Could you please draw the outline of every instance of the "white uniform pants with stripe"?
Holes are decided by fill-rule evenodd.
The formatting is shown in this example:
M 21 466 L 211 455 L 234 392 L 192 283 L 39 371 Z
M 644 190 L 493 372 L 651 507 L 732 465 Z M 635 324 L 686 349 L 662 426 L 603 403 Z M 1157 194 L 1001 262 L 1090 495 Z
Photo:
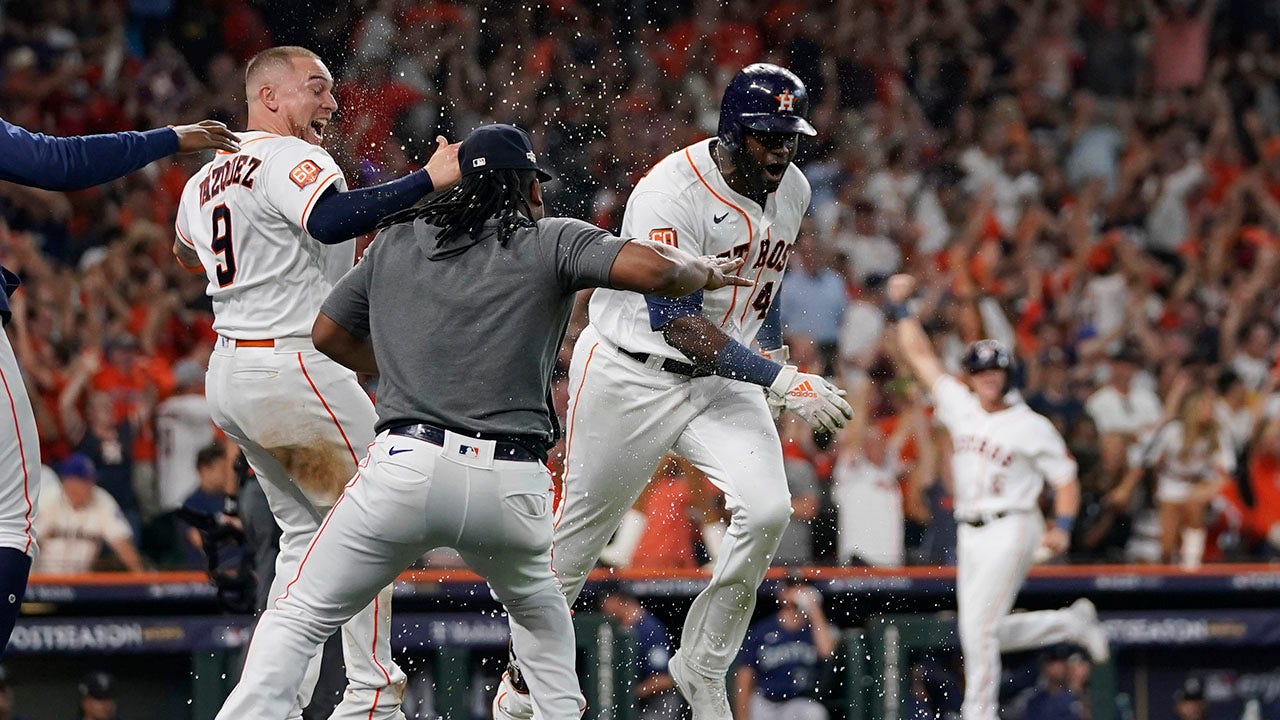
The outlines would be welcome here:
M 40 446 L 34 413 L 18 363 L 6 333 L 0 328 L 0 407 L 0 546 L 15 549 L 33 558 L 37 550 L 32 524 L 38 505 L 41 474 Z
M 206 391 L 213 421 L 242 448 L 259 481 L 282 532 L 270 597 L 279 597 L 296 574 L 307 547 L 372 441 L 376 416 L 372 402 L 360 386 L 354 373 L 321 354 L 304 338 L 277 339 L 275 347 L 237 347 L 220 339 L 210 360 Z M 406 676 L 392 660 L 389 640 L 391 591 L 389 586 L 341 628 L 348 686 L 332 717 L 336 720 L 375 720 L 404 717 L 399 708 Z M 307 676 L 289 711 L 273 719 L 301 718 L 301 708 L 308 704 L 319 671 L 319 655 L 307 667 Z
M 576 598 L 588 574 L 623 517 L 639 495 L 664 455 L 673 450 L 689 460 L 724 493 L 732 518 L 707 588 L 694 599 L 683 627 L 680 652 L 685 663 L 709 676 L 724 676 L 737 654 L 752 616 L 758 590 L 792 512 L 784 471 L 780 441 L 760 386 L 714 376 L 693 379 L 647 367 L 617 352 L 589 326 L 577 342 L 570 370 L 569 425 L 566 443 L 566 473 L 562 501 L 557 511 L 554 563 L 571 604 Z
M 1017 595 L 1032 564 L 1033 555 L 1044 531 L 1045 523 L 1038 510 L 1009 515 L 979 527 L 959 523 L 957 546 L 957 594 L 959 635 L 964 661 L 965 687 L 962 714 L 963 720 L 997 720 L 999 684 L 1001 676 L 1001 653 L 1028 650 L 1080 638 L 1084 630 L 1081 619 L 1067 609 L 1010 614 Z
M 531 692 L 535 717 L 551 720 L 578 718 L 585 705 L 574 670 L 575 644 L 569 609 L 551 567 L 551 476 L 539 462 L 494 461 L 491 448 L 472 459 L 461 449 L 484 441 L 446 439 L 444 447 L 384 432 L 371 447 L 368 459 L 319 530 L 295 581 L 259 620 L 241 681 L 218 715 L 219 720 L 281 720 L 289 708 L 309 658 L 315 656 L 324 640 L 425 551 L 442 546 L 455 547 L 472 569 L 482 576 L 509 613 L 513 641 Z

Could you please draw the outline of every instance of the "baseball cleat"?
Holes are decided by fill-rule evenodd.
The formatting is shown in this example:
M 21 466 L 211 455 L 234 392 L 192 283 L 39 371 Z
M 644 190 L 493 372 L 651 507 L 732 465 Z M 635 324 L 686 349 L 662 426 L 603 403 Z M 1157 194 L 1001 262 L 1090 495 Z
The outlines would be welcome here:
M 492 704 L 492 712 L 494 720 L 530 720 L 533 716 L 533 708 L 531 698 L 528 692 L 517 689 L 511 680 L 510 674 L 504 672 Z
M 725 681 L 723 677 L 716 678 L 708 676 L 684 665 L 679 650 L 671 658 L 668 664 L 668 671 L 672 678 L 679 693 L 690 706 L 694 720 L 733 720 L 727 696 Z
M 1090 600 L 1081 597 L 1070 606 L 1070 610 L 1081 620 L 1083 627 L 1082 633 L 1078 639 L 1087 651 L 1092 661 L 1096 664 L 1106 663 L 1110 658 L 1109 638 L 1105 629 L 1099 620 L 1096 608 Z

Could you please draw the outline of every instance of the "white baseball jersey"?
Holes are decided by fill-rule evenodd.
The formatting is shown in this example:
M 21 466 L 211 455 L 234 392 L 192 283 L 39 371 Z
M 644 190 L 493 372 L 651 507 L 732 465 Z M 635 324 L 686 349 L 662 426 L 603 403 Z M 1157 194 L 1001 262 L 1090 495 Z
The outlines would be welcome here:
M 960 381 L 949 375 L 943 375 L 934 384 L 931 391 L 937 417 L 950 433 L 953 448 L 951 461 L 955 490 L 955 517 L 963 519 L 978 518 L 1006 511 L 1027 511 L 1035 509 L 1045 480 L 1056 488 L 1075 480 L 1077 468 L 1060 434 L 1048 419 L 1032 410 L 1021 401 L 994 413 L 986 412 L 975 395 Z
M 711 140 L 705 140 L 672 154 L 658 163 L 637 185 L 627 202 L 621 237 L 648 239 L 674 246 L 692 254 L 745 258 L 741 274 L 755 282 L 753 287 L 729 287 L 703 293 L 702 314 L 732 338 L 748 345 L 752 342 L 778 289 L 811 194 L 809 183 L 799 169 L 790 165 L 777 191 L 769 195 L 764 208 L 731 189 L 721 175 L 711 154 Z M 600 288 L 593 294 L 589 306 L 591 322 L 603 338 L 624 349 L 688 362 L 688 358 L 665 342 L 660 332 L 652 331 L 643 295 Z
M 304 230 L 310 213 L 320 195 L 331 186 L 346 190 L 345 178 L 334 160 L 324 149 L 297 138 L 253 131 L 240 134 L 240 153 L 219 153 L 187 182 L 177 214 L 176 229 L 179 240 L 198 254 L 209 280 L 207 292 L 212 299 L 215 318 L 212 328 L 222 336 L 245 340 L 309 335 L 320 306 L 339 277 L 354 263 L 354 242 L 325 246 Z
M 90 501 L 85 507 L 77 509 L 72 506 L 60 486 L 48 487 L 40 500 L 39 512 L 35 524 L 41 539 L 41 550 L 32 567 L 34 573 L 80 573 L 90 571 L 104 544 L 132 538 L 132 531 L 118 504 L 106 490 L 94 486 Z
M 199 451 L 214 442 L 216 435 L 207 400 L 202 394 L 181 394 L 168 398 L 156 407 L 157 469 L 160 481 L 159 488 L 160 510 L 164 512 L 178 509 L 199 486 L 199 476 L 196 462 Z
M 859 452 L 841 452 L 833 469 L 831 494 L 838 510 L 838 550 L 840 562 L 845 563 L 855 556 L 865 564 L 881 567 L 901 567 L 904 563 L 904 517 L 901 492 L 898 477 L 900 448 L 895 445 L 886 449 L 886 463 L 875 465 Z

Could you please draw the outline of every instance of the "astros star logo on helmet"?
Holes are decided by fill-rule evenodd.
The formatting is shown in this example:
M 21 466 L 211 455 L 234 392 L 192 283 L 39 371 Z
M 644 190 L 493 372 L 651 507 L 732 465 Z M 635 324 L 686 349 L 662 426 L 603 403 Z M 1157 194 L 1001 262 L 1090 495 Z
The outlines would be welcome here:
M 788 90 L 784 90 L 781 94 L 774 96 L 779 102 L 778 112 L 788 112 L 793 111 L 795 98 L 794 94 Z

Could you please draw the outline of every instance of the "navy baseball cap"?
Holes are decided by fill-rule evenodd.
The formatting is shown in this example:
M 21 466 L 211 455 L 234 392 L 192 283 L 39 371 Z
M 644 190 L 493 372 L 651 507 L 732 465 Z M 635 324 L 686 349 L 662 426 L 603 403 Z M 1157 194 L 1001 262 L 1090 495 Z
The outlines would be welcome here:
M 80 697 L 91 697 L 97 699 L 105 700 L 115 698 L 116 684 L 115 678 L 111 674 L 101 671 L 94 671 L 87 674 L 79 684 Z
M 60 478 L 76 477 L 96 481 L 97 477 L 96 469 L 92 460 L 83 454 L 76 453 L 69 456 L 58 465 L 56 470 Z
M 459 162 L 462 176 L 466 177 L 492 170 L 531 170 L 536 172 L 539 180 L 546 183 L 555 177 L 539 165 L 528 134 L 515 126 L 503 124 L 491 124 L 474 129 L 463 141 L 459 150 Z

